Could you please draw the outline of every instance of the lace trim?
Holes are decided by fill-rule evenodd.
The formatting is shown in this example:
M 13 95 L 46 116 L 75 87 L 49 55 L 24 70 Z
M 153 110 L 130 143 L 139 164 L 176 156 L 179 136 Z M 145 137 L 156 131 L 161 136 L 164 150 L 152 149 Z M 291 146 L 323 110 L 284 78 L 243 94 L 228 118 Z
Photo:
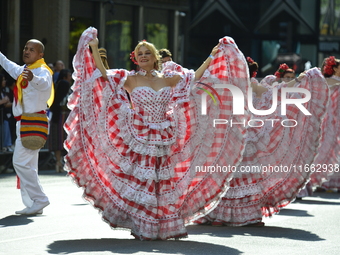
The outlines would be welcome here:
M 141 76 L 146 76 L 147 72 L 147 71 L 141 68 L 140 68 L 138 72 L 138 74 L 143 75 Z M 153 68 L 150 72 L 152 76 L 156 77 L 157 75 L 157 71 L 154 69 Z
M 251 185 L 235 187 L 230 187 L 227 192 L 225 196 L 226 197 L 230 199 L 241 198 L 245 197 L 246 196 L 260 194 L 262 193 L 262 191 L 259 186 L 255 184 L 251 184 Z
M 167 120 L 163 121 L 159 123 L 149 123 L 151 122 L 146 123 L 147 127 L 149 127 L 151 129 L 159 130 L 163 130 L 171 126 L 171 124 L 173 125 L 174 123 Z
M 302 172 L 303 173 L 275 176 L 271 176 L 256 183 L 257 188 L 252 187 L 252 185 L 243 186 L 241 190 L 239 186 L 238 189 L 237 194 L 233 196 L 228 196 L 228 192 L 215 210 L 210 213 L 204 218 L 210 221 L 220 221 L 231 226 L 240 226 L 249 224 L 262 219 L 263 216 L 271 216 L 279 212 L 282 207 L 287 206 L 290 202 L 294 200 L 296 196 L 308 180 L 308 173 Z M 254 189 L 248 193 L 247 188 Z M 241 195 L 244 190 L 244 196 Z
M 224 201 L 222 200 L 221 204 L 211 213 L 204 218 L 205 220 L 213 222 L 214 221 L 219 221 L 228 226 L 242 226 L 262 221 L 262 216 L 261 207 L 248 206 L 232 207 L 227 204 L 224 204 Z
M 103 220 L 113 228 L 126 228 L 131 229 L 131 232 L 142 240 L 154 240 L 159 239 L 164 240 L 172 238 L 178 238 L 186 237 L 187 233 L 183 219 L 179 215 L 175 215 L 170 218 L 165 217 L 162 219 L 155 219 L 153 220 L 148 217 L 143 217 L 142 213 L 137 213 L 131 210 L 128 214 L 125 210 L 123 210 L 120 204 L 110 200 L 106 193 L 103 193 L 99 196 L 93 197 L 93 196 L 90 190 L 79 184 L 77 185 L 84 187 L 84 192 L 83 197 L 93 205 L 97 209 L 101 212 Z M 70 172 L 69 175 L 75 177 L 74 173 Z

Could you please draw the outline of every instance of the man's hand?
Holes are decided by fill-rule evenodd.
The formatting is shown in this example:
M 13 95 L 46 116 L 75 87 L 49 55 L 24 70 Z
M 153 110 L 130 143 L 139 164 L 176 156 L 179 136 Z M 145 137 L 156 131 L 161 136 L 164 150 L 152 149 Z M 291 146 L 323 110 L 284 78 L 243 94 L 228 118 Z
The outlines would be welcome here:
M 33 78 L 33 74 L 30 69 L 27 68 L 26 67 L 22 73 L 23 80 L 24 79 L 25 79 L 29 81 L 31 81 Z

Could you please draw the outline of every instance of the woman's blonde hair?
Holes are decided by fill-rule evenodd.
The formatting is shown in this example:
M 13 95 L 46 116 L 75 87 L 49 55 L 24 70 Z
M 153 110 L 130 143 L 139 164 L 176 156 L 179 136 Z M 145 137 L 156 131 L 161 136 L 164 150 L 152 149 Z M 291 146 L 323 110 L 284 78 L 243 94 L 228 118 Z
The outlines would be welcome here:
M 135 48 L 134 51 L 135 55 L 135 59 L 138 54 L 140 47 L 145 46 L 149 51 L 150 49 L 151 53 L 156 59 L 155 63 L 153 68 L 156 70 L 160 70 L 161 68 L 161 58 L 158 51 L 154 45 L 154 44 L 148 42 L 143 40 L 144 41 L 139 42 Z

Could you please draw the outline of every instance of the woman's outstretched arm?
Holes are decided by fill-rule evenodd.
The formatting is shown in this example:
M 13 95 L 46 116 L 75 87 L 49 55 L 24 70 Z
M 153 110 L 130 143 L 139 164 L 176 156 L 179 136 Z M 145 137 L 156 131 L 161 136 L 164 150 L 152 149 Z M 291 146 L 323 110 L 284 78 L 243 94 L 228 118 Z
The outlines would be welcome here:
M 92 50 L 92 54 L 95 61 L 95 63 L 97 67 L 100 71 L 102 75 L 102 76 L 105 80 L 107 79 L 106 70 L 106 69 L 103 64 L 101 60 L 100 54 L 99 53 L 98 46 L 99 42 L 97 37 L 89 42 L 89 44 Z
M 303 73 L 299 73 L 301 74 L 296 78 L 287 83 L 287 87 L 293 87 L 296 83 L 300 83 L 305 76 L 306 76 L 305 72 L 301 72 Z
M 214 57 L 218 50 L 220 43 L 219 44 L 215 46 L 212 50 L 210 55 L 209 56 L 203 63 L 195 72 L 195 80 L 199 80 L 203 75 L 205 71 L 208 67 L 210 63 Z

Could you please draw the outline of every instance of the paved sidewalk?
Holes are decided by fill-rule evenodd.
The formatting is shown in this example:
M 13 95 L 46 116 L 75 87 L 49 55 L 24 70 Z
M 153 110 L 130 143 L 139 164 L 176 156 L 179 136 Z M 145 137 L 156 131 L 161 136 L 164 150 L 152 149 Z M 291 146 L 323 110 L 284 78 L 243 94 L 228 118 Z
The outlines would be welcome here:
M 281 211 L 280 214 L 265 220 L 266 226 L 261 228 L 251 227 L 223 227 L 201 226 L 188 226 L 189 238 L 177 241 L 135 241 L 129 231 L 119 230 L 112 230 L 107 224 L 102 221 L 99 212 L 81 198 L 82 190 L 72 183 L 71 179 L 63 174 L 48 171 L 41 171 L 40 178 L 45 191 L 49 196 L 51 204 L 44 209 L 44 214 L 40 216 L 18 216 L 13 213 L 23 208 L 19 190 L 15 189 L 16 179 L 14 174 L 0 174 L 0 255 L 86 254 L 155 254 L 226 254 L 230 255 L 239 254 L 319 254 L 336 255 L 340 254 L 340 233 L 339 229 L 340 215 L 340 193 L 315 193 L 315 197 L 310 197 L 298 202 L 293 203 Z

